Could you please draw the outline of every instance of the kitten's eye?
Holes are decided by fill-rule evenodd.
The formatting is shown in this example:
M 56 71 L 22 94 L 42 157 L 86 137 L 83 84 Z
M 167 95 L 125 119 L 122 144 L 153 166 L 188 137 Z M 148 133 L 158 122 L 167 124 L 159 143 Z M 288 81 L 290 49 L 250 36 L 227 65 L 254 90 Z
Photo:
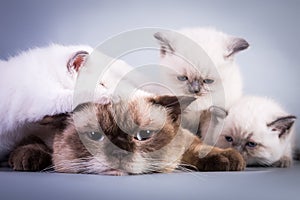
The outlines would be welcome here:
M 233 142 L 233 138 L 229 136 L 225 136 L 226 141 L 229 142 Z
M 141 130 L 137 132 L 135 138 L 136 139 L 140 141 L 143 141 L 148 139 L 153 135 L 157 132 L 156 131 L 150 130 Z
M 251 148 L 253 148 L 257 146 L 257 143 L 253 142 L 247 142 L 246 145 L 247 146 Z
M 187 76 L 178 76 L 177 79 L 181 81 L 185 81 L 189 79 L 188 78 Z
M 215 81 L 214 80 L 210 79 L 205 79 L 204 78 L 203 83 L 207 84 L 211 84 Z
M 99 141 L 99 142 L 103 140 L 104 139 L 104 135 L 102 133 L 94 131 L 90 132 L 88 132 L 86 133 L 88 138 L 95 141 Z

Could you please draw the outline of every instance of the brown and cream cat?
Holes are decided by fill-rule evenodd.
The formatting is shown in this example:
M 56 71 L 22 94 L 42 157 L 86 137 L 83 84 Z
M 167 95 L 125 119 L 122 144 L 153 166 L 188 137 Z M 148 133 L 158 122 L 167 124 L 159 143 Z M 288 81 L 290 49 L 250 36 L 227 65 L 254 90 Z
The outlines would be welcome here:
M 297 118 L 287 112 L 273 100 L 267 98 L 252 96 L 243 97 L 229 109 L 228 115 L 225 119 L 224 127 L 217 141 L 216 146 L 222 148 L 227 148 L 232 147 L 239 151 L 244 157 L 248 165 L 276 166 L 277 167 L 287 167 L 291 166 L 293 157 L 294 129 L 294 123 Z M 206 137 L 207 132 L 203 130 L 202 137 Z
M 170 172 L 182 165 L 192 166 L 199 171 L 241 170 L 245 169 L 245 162 L 242 156 L 234 149 L 220 149 L 203 144 L 199 138 L 180 126 L 182 110 L 195 100 L 195 97 L 155 96 L 144 96 L 127 100 L 119 99 L 117 103 L 102 104 L 86 103 L 80 105 L 71 113 L 48 117 L 43 120 L 43 125 L 52 126 L 56 132 L 53 145 L 47 146 L 44 141 L 34 136 L 23 141 L 10 155 L 9 164 L 16 170 L 28 170 L 32 171 L 41 170 L 52 162 L 54 166 L 55 171 L 67 173 L 81 173 L 114 175 L 141 174 L 157 172 Z

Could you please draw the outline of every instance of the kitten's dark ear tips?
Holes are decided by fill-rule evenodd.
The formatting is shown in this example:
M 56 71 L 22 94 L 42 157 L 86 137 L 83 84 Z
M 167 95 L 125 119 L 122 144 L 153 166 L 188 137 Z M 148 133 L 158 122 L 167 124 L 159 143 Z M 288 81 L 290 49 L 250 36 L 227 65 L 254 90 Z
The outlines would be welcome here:
M 56 129 L 63 130 L 67 125 L 68 118 L 70 117 L 70 113 L 62 113 L 60 114 L 49 116 L 48 115 L 43 118 L 43 119 L 39 121 L 39 124 L 43 126 L 50 126 Z
M 77 73 L 79 70 L 85 63 L 89 54 L 88 52 L 84 51 L 79 51 L 75 53 L 69 60 L 67 64 L 68 71 L 71 71 L 73 68 Z
M 186 109 L 192 102 L 196 100 L 196 98 L 195 97 L 185 96 L 181 96 L 175 97 L 177 96 L 170 96 L 166 95 L 164 96 L 160 96 L 149 100 L 154 104 L 157 104 L 165 107 L 169 109 L 170 113 L 174 120 L 177 120 L 178 116 L 179 115 L 183 112 L 182 111 Z
M 160 50 L 161 56 L 165 56 L 167 52 L 172 53 L 174 52 L 174 48 L 171 46 L 170 42 L 163 33 L 159 32 L 158 32 L 154 34 L 154 38 L 158 40 L 161 46 Z
M 296 119 L 296 116 L 284 116 L 286 117 L 281 117 L 272 122 L 266 125 L 272 130 L 270 131 L 278 132 L 279 134 L 279 138 L 280 138 L 288 134 L 294 123 Z
M 246 49 L 249 47 L 249 43 L 244 39 L 242 38 L 234 38 L 230 40 L 230 42 L 228 46 L 228 53 L 224 56 L 228 58 L 231 57 L 237 53 Z

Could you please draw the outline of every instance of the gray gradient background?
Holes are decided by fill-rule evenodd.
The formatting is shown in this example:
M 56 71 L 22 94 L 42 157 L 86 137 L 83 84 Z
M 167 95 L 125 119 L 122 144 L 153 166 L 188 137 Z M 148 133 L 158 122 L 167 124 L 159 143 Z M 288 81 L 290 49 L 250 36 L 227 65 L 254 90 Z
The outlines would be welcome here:
M 0 0 L 0 58 L 5 59 L 16 54 L 21 51 L 36 46 L 43 46 L 52 42 L 64 44 L 88 44 L 94 47 L 111 36 L 127 30 L 144 27 L 157 27 L 175 29 L 196 26 L 212 26 L 227 33 L 243 37 L 250 43 L 251 48 L 237 56 L 237 60 L 240 65 L 244 78 L 245 93 L 271 97 L 278 101 L 291 113 L 300 116 L 299 99 L 299 89 L 300 81 L 298 77 L 300 69 L 299 61 L 300 55 L 300 0 L 268 0 L 243 1 L 237 0 L 219 0 L 201 1 L 197 0 L 177 1 L 168 0 L 164 1 L 140 1 L 136 0 L 122 1 L 104 1 L 88 0 L 84 1 L 74 0 L 54 0 L 50 1 L 30 0 Z M 299 122 L 296 129 L 300 130 Z
M 277 100 L 290 112 L 300 117 L 300 110 L 298 101 L 300 80 L 298 77 L 300 69 L 299 63 L 300 55 L 300 1 L 285 0 L 277 1 L 255 0 L 243 1 L 239 0 L 177 1 L 100 1 L 54 0 L 50 1 L 34 0 L 0 0 L 0 58 L 5 59 L 23 50 L 36 46 L 43 46 L 52 42 L 66 44 L 77 44 L 86 43 L 94 47 L 104 40 L 111 36 L 127 30 L 143 27 L 156 27 L 176 29 L 184 27 L 197 26 L 213 26 L 228 33 L 246 38 L 251 43 L 251 48 L 237 56 L 244 77 L 245 93 L 271 97 Z M 5 172 L 0 172 L 0 199 L 138 199 L 264 199 L 297 199 L 299 195 L 299 171 L 300 167 L 299 163 L 293 168 L 288 170 L 271 168 L 267 169 L 256 169 L 242 173 L 214 173 L 162 174 L 139 176 L 116 177 L 83 175 Z M 296 123 L 299 131 L 300 123 Z

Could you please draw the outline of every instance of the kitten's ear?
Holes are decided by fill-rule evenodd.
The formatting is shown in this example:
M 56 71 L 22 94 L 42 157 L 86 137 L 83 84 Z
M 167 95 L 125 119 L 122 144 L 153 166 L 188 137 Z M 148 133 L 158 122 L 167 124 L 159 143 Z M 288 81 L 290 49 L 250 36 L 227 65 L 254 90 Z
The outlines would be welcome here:
M 62 113 L 60 114 L 49 116 L 48 115 L 43 118 L 43 119 L 39 121 L 39 124 L 45 126 L 50 126 L 56 129 L 63 130 L 67 125 L 68 120 L 70 116 L 70 113 Z
M 84 51 L 79 51 L 75 53 L 74 53 L 70 59 L 68 61 L 67 65 L 68 71 L 71 71 L 73 68 L 77 73 L 79 70 L 85 63 L 89 54 L 88 52 Z
M 195 97 L 185 96 L 181 96 L 175 97 L 177 96 L 170 96 L 166 95 L 164 96 L 160 96 L 150 99 L 150 102 L 154 103 L 152 104 L 157 104 L 165 107 L 169 110 L 170 114 L 174 121 L 176 121 L 178 118 L 178 114 L 179 116 L 182 112 L 184 110 L 194 101 L 197 99 Z
M 267 124 L 267 126 L 272 130 L 270 131 L 278 132 L 279 134 L 279 138 L 280 138 L 288 134 L 296 119 L 296 116 L 283 116 L 285 117 L 281 117 L 272 122 Z
M 228 51 L 225 56 L 227 58 L 231 57 L 237 53 L 248 48 L 249 46 L 249 44 L 245 39 L 241 38 L 230 38 L 230 39 L 229 43 L 227 47 Z
M 160 51 L 162 57 L 166 55 L 167 52 L 172 53 L 174 52 L 174 48 L 171 46 L 170 42 L 163 33 L 159 32 L 158 32 L 154 34 L 154 38 L 156 38 L 159 42 L 161 46 Z

